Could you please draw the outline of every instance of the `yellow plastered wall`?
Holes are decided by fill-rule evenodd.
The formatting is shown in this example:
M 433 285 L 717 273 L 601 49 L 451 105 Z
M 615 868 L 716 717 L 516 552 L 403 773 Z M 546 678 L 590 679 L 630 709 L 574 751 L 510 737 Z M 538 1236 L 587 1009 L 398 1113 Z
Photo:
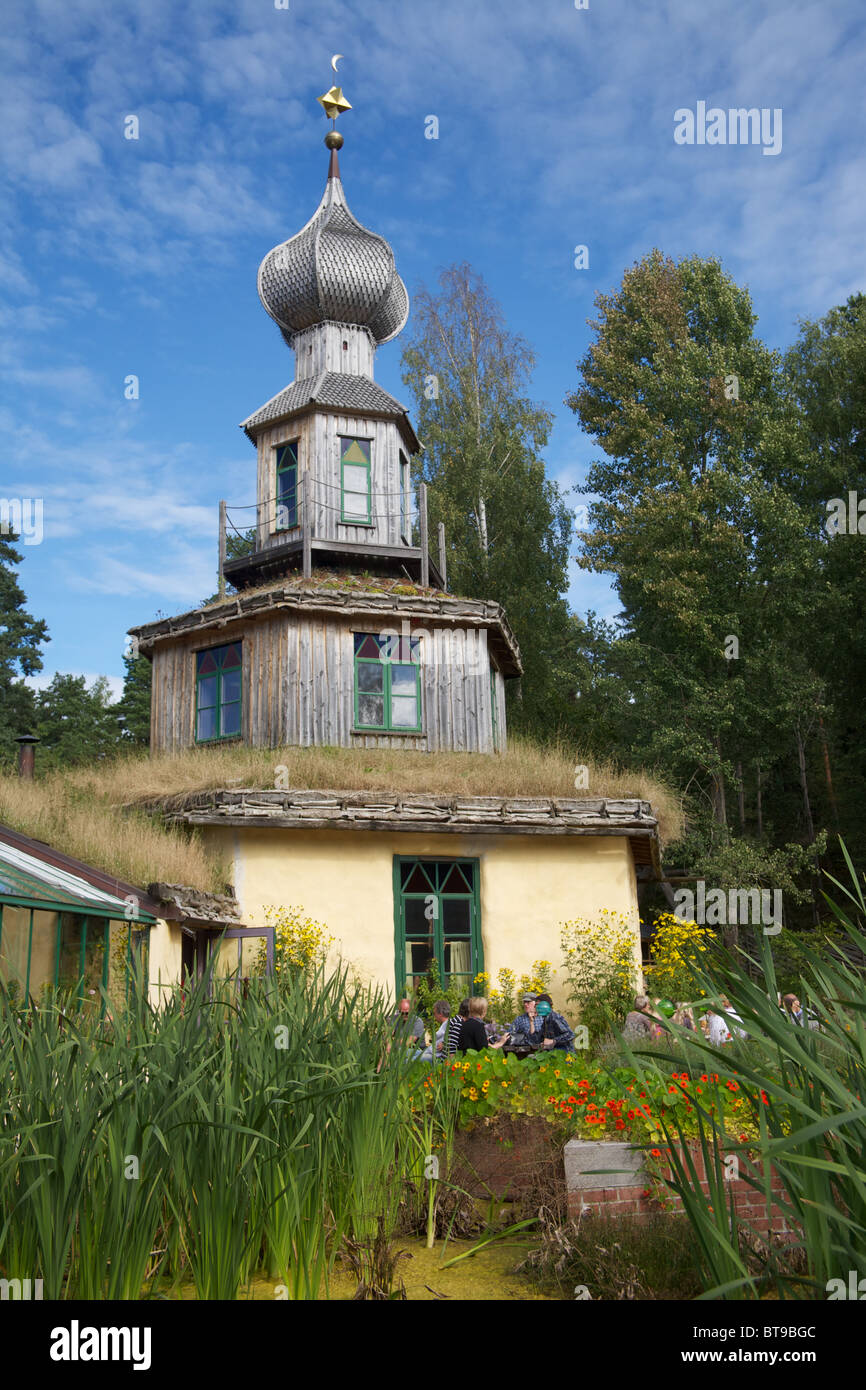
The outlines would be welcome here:
M 204 828 L 234 860 L 234 884 L 245 926 L 266 925 L 265 906 L 302 906 L 307 914 L 327 926 L 341 953 L 365 977 L 395 990 L 394 855 L 445 858 L 467 857 L 479 860 L 481 926 L 485 968 L 494 984 L 500 967 L 511 967 L 519 977 L 538 959 L 549 959 L 557 971 L 551 991 L 555 1006 L 565 1007 L 559 924 L 579 916 L 593 917 L 605 908 L 627 914 L 634 925 L 636 958 L 640 959 L 635 873 L 627 837 L 606 836 L 477 835 L 469 836 L 358 831 L 241 828 L 234 831 Z
M 182 934 L 178 923 L 158 919 L 150 931 L 149 944 L 149 1001 L 154 1006 L 158 1006 L 165 997 L 168 989 L 180 983 L 182 962 L 181 949 Z

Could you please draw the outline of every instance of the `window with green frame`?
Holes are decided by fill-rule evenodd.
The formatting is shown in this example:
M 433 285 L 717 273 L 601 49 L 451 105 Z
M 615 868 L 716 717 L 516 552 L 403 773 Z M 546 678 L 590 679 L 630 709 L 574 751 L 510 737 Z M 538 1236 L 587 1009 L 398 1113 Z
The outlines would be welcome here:
M 344 523 L 359 524 L 371 524 L 371 458 L 372 440 L 340 436 L 341 484 L 341 519 Z
M 420 637 L 398 638 L 366 633 L 354 633 L 354 720 L 356 728 L 394 732 L 421 732 Z
M 395 931 L 395 969 L 397 990 L 412 990 L 429 972 L 433 961 L 437 964 L 440 978 L 445 985 L 458 984 L 468 996 L 474 993 L 474 978 L 484 969 L 481 934 L 478 859 L 441 860 L 394 856 Z
M 37 1001 L 52 988 L 74 997 L 80 1007 L 97 1010 L 104 1017 L 109 999 L 111 1008 L 129 1004 L 132 993 L 147 990 L 150 924 L 134 923 L 101 915 L 51 909 L 46 906 L 22 906 L 0 902 L 0 978 L 14 994 Z
M 196 653 L 196 742 L 208 742 L 240 736 L 241 730 L 241 694 L 242 642 L 237 643 Z
M 276 522 L 276 531 L 292 529 L 299 524 L 298 511 L 298 440 L 278 446 L 276 452 L 276 499 L 277 503 Z

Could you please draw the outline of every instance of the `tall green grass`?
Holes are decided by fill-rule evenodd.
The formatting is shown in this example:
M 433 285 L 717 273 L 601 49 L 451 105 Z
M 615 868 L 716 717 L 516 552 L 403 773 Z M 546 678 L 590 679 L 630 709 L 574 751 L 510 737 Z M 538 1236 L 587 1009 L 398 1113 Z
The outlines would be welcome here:
M 393 1231 L 394 1201 L 408 1170 L 401 1130 L 411 1122 L 404 1058 L 389 1050 L 388 1001 L 383 992 L 354 984 L 345 968 L 316 971 L 280 981 L 253 980 L 241 1005 L 228 981 L 209 999 L 203 986 L 169 998 L 158 1012 L 141 999 L 112 1022 L 83 1017 L 58 997 L 25 1014 L 0 990 L 0 1270 L 8 1278 L 43 1278 L 45 1298 L 133 1298 L 176 1293 L 180 1282 L 192 1281 L 199 1299 L 235 1299 L 258 1268 L 283 1284 L 289 1298 L 312 1299 L 325 1291 L 344 1237 L 362 1252 Z
M 801 947 L 802 969 L 799 997 L 820 1021 L 820 1031 L 794 1026 L 779 1009 L 771 939 L 764 935 L 759 944 L 760 959 L 715 948 L 695 972 L 695 998 L 702 989 L 712 998 L 726 993 L 743 1022 L 748 1041 L 717 1050 L 699 1037 L 671 1026 L 681 1058 L 693 1071 L 723 1070 L 737 1080 L 750 1103 L 759 1138 L 740 1145 L 720 1133 L 714 1117 L 690 1094 L 701 1118 L 700 1146 L 710 1180 L 710 1195 L 702 1193 L 690 1155 L 672 1150 L 671 1186 L 681 1197 L 699 1246 L 707 1282 L 704 1298 L 751 1298 L 772 1287 L 779 1298 L 826 1297 L 828 1280 L 866 1274 L 866 982 L 862 968 L 827 942 L 808 941 Z M 785 1193 L 771 1196 L 797 1234 L 793 1246 L 803 1252 L 799 1262 L 770 1245 L 759 1269 L 743 1250 L 731 1188 L 725 1181 L 719 1146 L 729 1153 L 739 1151 L 739 1173 L 769 1204 L 771 1167 L 781 1176 Z M 843 845 L 851 882 L 847 887 L 833 878 L 834 891 L 823 895 L 858 959 L 866 955 L 866 899 L 861 881 Z M 685 1137 L 673 1122 L 664 1126 L 668 1143 L 684 1146 Z M 644 1075 L 658 1074 L 663 1064 L 644 1053 Z

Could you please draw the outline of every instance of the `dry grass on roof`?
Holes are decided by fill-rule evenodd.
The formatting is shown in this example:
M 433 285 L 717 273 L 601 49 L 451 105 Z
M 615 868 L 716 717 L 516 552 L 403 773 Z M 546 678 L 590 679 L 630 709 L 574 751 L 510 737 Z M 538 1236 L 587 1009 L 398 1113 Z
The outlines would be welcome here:
M 228 862 L 198 835 L 186 832 L 183 828 L 168 827 L 140 810 L 120 814 L 111 794 L 121 773 L 122 764 L 114 766 L 103 787 L 100 772 L 54 772 L 28 783 L 13 775 L 0 775 L 0 822 L 110 875 L 142 889 L 154 881 L 181 883 L 206 891 L 221 892 L 232 875 Z M 137 765 L 137 760 L 129 762 L 130 770 Z
M 682 829 L 681 799 L 663 782 L 646 772 L 625 772 L 610 764 L 593 761 L 562 746 L 547 749 L 512 737 L 505 755 L 490 755 L 312 747 L 258 749 L 237 745 L 192 750 L 173 756 L 129 755 L 91 767 L 49 772 L 28 783 L 13 775 L 0 775 L 0 822 L 140 888 L 155 880 L 178 883 L 218 893 L 230 879 L 229 863 L 198 833 L 167 825 L 143 807 L 158 801 L 166 809 L 179 807 L 195 793 L 216 789 L 274 788 L 276 767 L 285 766 L 290 789 L 414 792 L 455 795 L 639 798 L 651 803 L 664 844 L 677 839 Z M 588 788 L 574 791 L 575 763 L 588 766 Z
M 334 592 L 346 592 L 376 595 L 393 594 L 399 597 L 414 597 L 435 598 L 444 596 L 442 591 L 432 586 L 423 586 L 404 575 L 399 577 L 321 568 L 315 568 L 307 580 L 299 573 L 291 573 L 277 580 L 272 579 L 259 585 L 228 594 L 223 598 L 213 598 L 201 607 L 210 609 L 233 600 L 270 592 L 296 589 L 309 591 Z M 446 597 L 455 598 L 460 596 L 449 592 Z

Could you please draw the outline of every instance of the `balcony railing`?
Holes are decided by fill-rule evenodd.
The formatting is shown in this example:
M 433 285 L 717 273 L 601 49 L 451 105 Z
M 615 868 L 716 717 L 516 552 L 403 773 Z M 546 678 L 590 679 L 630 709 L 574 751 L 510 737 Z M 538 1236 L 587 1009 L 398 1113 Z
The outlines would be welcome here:
M 227 536 L 230 531 L 242 539 L 247 537 L 234 523 L 229 514 L 244 511 L 256 511 L 256 544 L 248 559 L 259 567 L 300 555 L 303 578 L 311 578 L 314 551 L 325 553 L 332 559 L 348 558 L 352 555 L 365 555 L 380 561 L 410 561 L 419 567 L 420 585 L 429 587 L 432 569 L 435 581 L 443 590 L 447 588 L 447 570 L 444 523 L 438 524 L 438 566 L 429 555 L 427 485 L 420 483 L 417 516 L 419 546 L 394 546 L 375 543 L 346 542 L 315 534 L 315 512 L 329 504 L 318 501 L 313 505 L 310 473 L 302 472 L 300 479 L 300 496 L 296 498 L 296 524 L 285 529 L 293 534 L 284 541 L 274 540 L 264 548 L 260 546 L 262 512 L 273 503 L 279 504 L 283 499 L 273 498 L 264 503 L 230 508 L 224 500 L 220 500 L 218 558 L 219 593 L 225 595 L 226 575 L 232 578 L 232 570 L 246 570 L 240 558 L 227 562 Z M 341 524 L 352 526 L 353 522 L 344 518 L 340 508 Z M 411 529 L 411 517 L 406 517 Z

